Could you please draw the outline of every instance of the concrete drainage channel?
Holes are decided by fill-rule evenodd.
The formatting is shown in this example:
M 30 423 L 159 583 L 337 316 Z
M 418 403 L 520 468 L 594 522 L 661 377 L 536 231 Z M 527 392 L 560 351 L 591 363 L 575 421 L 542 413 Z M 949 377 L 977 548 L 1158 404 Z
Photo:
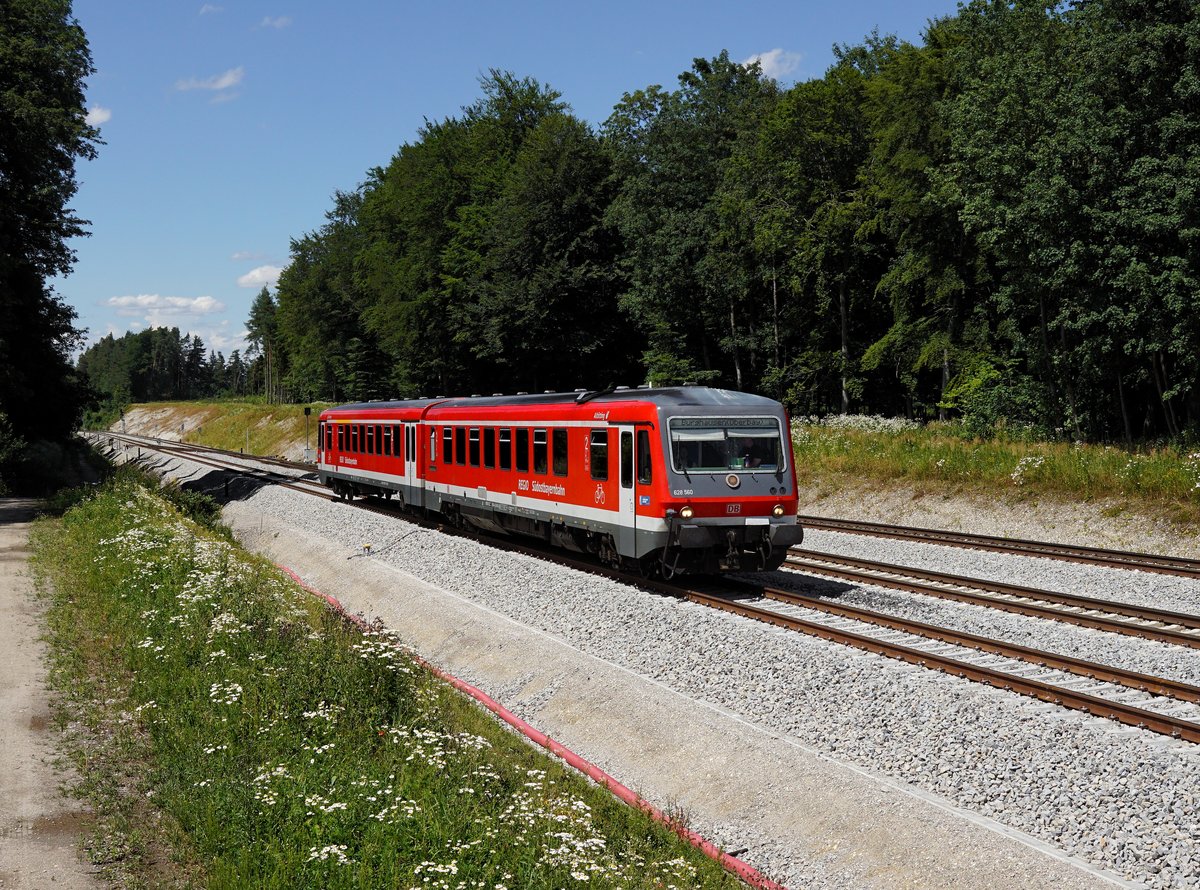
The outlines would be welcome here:
M 383 620 L 429 661 L 469 682 L 661 807 L 688 815 L 690 827 L 728 849 L 747 850 L 741 858 L 792 887 L 937 886 L 970 887 L 1115 886 L 1122 881 L 1019 831 L 950 804 L 944 799 L 853 765 L 838 762 L 788 734 L 757 723 L 672 681 L 670 670 L 637 670 L 619 658 L 597 657 L 575 632 L 585 635 L 589 606 L 573 619 L 571 602 L 606 597 L 605 610 L 657 613 L 663 657 L 685 640 L 671 628 L 695 626 L 698 635 L 715 621 L 747 630 L 739 619 L 701 617 L 699 607 L 659 600 L 624 586 L 509 554 L 479 553 L 479 545 L 440 536 L 340 504 L 323 504 L 290 492 L 266 489 L 226 507 L 225 517 L 245 544 L 296 570 L 306 582 L 341 601 L 349 612 Z M 496 571 L 523 588 L 530 599 L 556 598 L 566 615 L 558 624 L 533 620 L 471 593 Z M 405 540 L 384 555 L 349 559 L 370 539 L 378 552 L 403 535 Z M 438 585 L 417 578 L 416 562 L 427 566 Z M 818 652 L 819 640 L 797 645 L 797 655 Z M 171 459 L 178 475 L 194 474 L 195 468 Z M 861 657 L 842 650 L 835 656 L 862 666 Z M 766 638 L 781 632 L 754 630 Z

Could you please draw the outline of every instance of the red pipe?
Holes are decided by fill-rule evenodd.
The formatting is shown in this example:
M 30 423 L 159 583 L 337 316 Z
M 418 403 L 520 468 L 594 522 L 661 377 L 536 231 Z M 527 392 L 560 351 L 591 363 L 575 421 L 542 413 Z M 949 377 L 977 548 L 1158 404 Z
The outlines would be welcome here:
M 753 867 L 726 853 L 704 838 L 671 818 L 601 769 L 533 727 L 475 687 L 414 655 L 416 661 L 437 676 L 473 698 L 528 738 L 604 787 L 625 803 L 646 813 L 752 887 L 764 890 L 788 890 L 784 886 L 766 877 Z M 363 630 L 368 630 L 368 624 L 362 617 L 349 614 L 337 599 L 310 586 L 288 567 L 275 564 L 304 590 L 322 599 L 341 616 Z

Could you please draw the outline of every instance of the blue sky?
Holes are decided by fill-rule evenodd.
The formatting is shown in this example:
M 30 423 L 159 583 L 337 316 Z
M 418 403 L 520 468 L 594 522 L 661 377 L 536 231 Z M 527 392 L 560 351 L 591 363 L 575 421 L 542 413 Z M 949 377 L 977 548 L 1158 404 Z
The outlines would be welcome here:
M 209 347 L 226 353 L 243 346 L 244 324 L 252 298 L 287 264 L 289 240 L 322 225 L 334 191 L 354 188 L 370 167 L 385 165 L 403 143 L 413 141 L 423 120 L 450 117 L 480 96 L 479 76 L 493 67 L 532 77 L 559 90 L 577 115 L 598 126 L 624 93 L 656 83 L 672 89 L 695 56 L 713 57 L 725 48 L 738 62 L 761 56 L 765 70 L 785 85 L 820 75 L 831 62 L 834 43 L 857 43 L 874 28 L 916 42 L 929 19 L 955 12 L 955 0 L 863 0 L 859 2 L 640 2 L 572 3 L 460 0 L 415 4 L 377 0 L 246 2 L 219 0 L 75 0 L 74 13 L 88 35 L 96 72 L 87 83 L 89 118 L 101 128 L 99 158 L 78 166 L 79 191 L 71 206 L 90 223 L 91 237 L 73 242 L 78 258 L 73 274 L 55 283 L 59 294 L 75 308 L 91 343 L 105 335 L 163 325 L 198 334 Z

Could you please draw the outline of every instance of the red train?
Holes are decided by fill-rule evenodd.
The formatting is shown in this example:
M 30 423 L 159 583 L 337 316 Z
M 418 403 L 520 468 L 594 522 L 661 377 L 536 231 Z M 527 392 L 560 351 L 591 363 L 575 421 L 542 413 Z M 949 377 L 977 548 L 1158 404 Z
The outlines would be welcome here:
M 619 388 L 590 392 L 359 403 L 324 410 L 318 426 L 318 468 L 321 481 L 342 497 L 398 495 L 407 507 L 445 514 L 451 521 L 501 533 L 530 535 L 576 551 L 593 553 L 609 564 L 669 578 L 679 572 L 775 569 L 804 534 L 797 522 L 797 493 L 786 415 L 780 403 L 759 396 L 689 385 L 676 388 Z

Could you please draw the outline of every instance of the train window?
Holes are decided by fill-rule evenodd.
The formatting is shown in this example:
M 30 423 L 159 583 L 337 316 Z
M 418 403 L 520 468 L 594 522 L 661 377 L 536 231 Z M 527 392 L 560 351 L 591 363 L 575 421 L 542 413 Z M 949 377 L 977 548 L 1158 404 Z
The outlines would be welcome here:
M 620 445 L 621 479 L 621 487 L 627 489 L 633 487 L 633 438 L 631 432 L 622 432 Z
M 350 444 L 349 451 L 352 453 L 358 453 L 359 449 L 359 424 L 351 424 L 350 429 Z
M 599 481 L 607 481 L 609 472 L 608 453 L 608 431 L 592 429 L 590 433 L 590 450 L 589 459 L 591 471 L 591 479 Z
M 453 455 L 453 432 L 451 427 L 442 427 L 442 455 L 443 463 L 448 465 L 452 463 Z
M 381 452 L 379 430 L 378 425 L 367 425 L 367 453 L 373 455 Z
M 436 463 L 437 432 L 435 427 L 431 427 L 429 431 L 429 460 L 431 465 Z M 415 448 L 414 446 L 413 460 L 416 460 Z
M 483 429 L 483 464 L 485 468 L 495 468 L 496 439 L 496 430 L 493 426 Z
M 528 472 L 529 468 L 529 430 L 526 428 L 518 428 L 516 431 L 516 455 L 515 464 L 518 472 Z
M 637 450 L 638 484 L 649 485 L 652 480 L 652 467 L 649 434 L 647 430 L 642 429 L 637 431 Z
M 389 457 L 393 456 L 393 438 L 398 429 L 396 426 L 385 426 L 383 429 L 383 455 Z
M 504 428 L 499 431 L 499 466 L 501 470 L 510 470 L 512 465 L 511 456 L 512 445 L 511 438 L 511 429 Z
M 547 431 L 544 429 L 535 429 L 533 436 L 533 471 L 538 474 L 546 474 L 548 467 Z
M 669 430 L 673 465 L 677 471 L 778 471 L 785 466 L 783 443 L 778 419 L 769 417 L 705 417 L 701 418 L 674 418 L 670 420 Z
M 346 449 L 346 428 L 344 424 L 337 424 L 337 450 L 343 453 Z
M 469 462 L 472 467 L 480 467 L 480 428 L 469 428 Z
M 467 458 L 466 437 L 467 429 L 463 427 L 455 427 L 455 456 L 457 465 L 465 465 Z
M 553 473 L 558 476 L 568 476 L 568 429 L 553 429 L 552 434 L 552 447 Z

